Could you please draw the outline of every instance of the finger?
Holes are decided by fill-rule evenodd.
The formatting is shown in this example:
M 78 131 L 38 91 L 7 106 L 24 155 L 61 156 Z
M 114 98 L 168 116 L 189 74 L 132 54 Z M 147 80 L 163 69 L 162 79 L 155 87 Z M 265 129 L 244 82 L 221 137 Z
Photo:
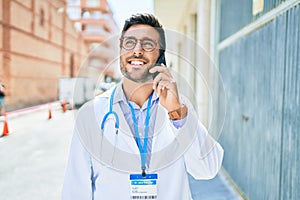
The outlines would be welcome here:
M 168 70 L 159 72 L 160 71 L 155 71 L 155 70 L 151 72 L 158 73 L 154 79 L 153 86 L 154 87 L 156 87 L 158 83 L 162 80 L 174 81 L 173 80 L 173 78 L 171 74 Z M 150 70 L 149 71 L 150 73 Z
M 153 86 L 154 91 L 160 96 L 163 91 L 166 90 L 166 81 L 161 81 L 156 84 L 158 85 Z
M 169 77 L 168 75 L 161 73 L 159 73 L 155 78 L 153 81 L 153 88 L 156 88 L 158 84 L 162 81 L 167 81 L 171 82 L 173 81 L 172 77 Z
M 178 94 L 176 82 L 165 81 L 161 81 L 158 87 L 158 90 L 162 93 L 170 95 L 172 94 L 174 97 L 178 97 Z
M 154 81 L 158 82 L 164 80 L 168 81 L 172 81 L 173 80 L 172 76 L 170 76 L 167 74 L 163 73 L 159 73 L 154 79 Z
M 169 89 L 171 88 L 171 82 L 170 81 L 162 80 L 164 81 L 160 81 L 157 87 L 157 89 L 160 93 L 165 92 Z
M 163 65 L 159 66 L 156 66 L 150 69 L 149 72 L 152 73 L 159 72 L 160 73 L 164 73 L 170 76 L 171 76 L 171 74 L 168 68 Z

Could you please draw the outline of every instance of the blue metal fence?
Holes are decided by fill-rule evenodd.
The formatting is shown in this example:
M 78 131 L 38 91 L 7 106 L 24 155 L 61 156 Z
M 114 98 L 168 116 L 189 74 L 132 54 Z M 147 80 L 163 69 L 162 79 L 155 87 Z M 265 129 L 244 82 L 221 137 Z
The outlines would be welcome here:
M 221 4 L 220 29 L 221 30 L 220 39 L 222 40 L 229 36 L 243 27 L 259 18 L 261 16 L 273 9 L 284 2 L 289 1 L 287 0 L 264 0 L 264 2 L 263 11 L 254 16 L 252 14 L 252 9 L 253 3 L 252 5 L 253 0 L 244 0 L 240 1 L 234 0 L 221 0 Z
M 282 164 L 281 177 L 281 186 L 282 186 L 280 195 L 281 199 L 300 199 L 300 33 L 299 35 L 300 27 L 300 6 L 298 6 L 290 10 L 287 14 L 286 50 L 285 55 L 286 59 L 285 66 L 285 75 L 283 105 L 282 113 L 283 117 L 282 126 L 282 135 L 281 160 Z
M 300 10 L 299 5 L 279 16 L 269 23 L 252 33 L 238 40 L 220 51 L 220 70 L 224 83 L 227 100 L 227 114 L 223 131 L 220 140 L 225 150 L 224 167 L 239 187 L 250 200 L 300 200 L 300 194 L 300 96 L 300 18 Z M 275 7 L 281 1 L 272 1 Z

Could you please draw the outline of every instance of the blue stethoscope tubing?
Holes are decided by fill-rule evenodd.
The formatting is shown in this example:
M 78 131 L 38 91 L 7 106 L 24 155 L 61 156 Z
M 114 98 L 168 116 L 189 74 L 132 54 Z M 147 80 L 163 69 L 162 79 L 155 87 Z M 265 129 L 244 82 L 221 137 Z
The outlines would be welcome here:
M 116 87 L 115 87 L 111 95 L 110 99 L 110 103 L 109 110 L 104 116 L 102 120 L 101 127 L 100 126 L 102 134 L 103 132 L 105 123 L 107 119 L 110 115 L 113 115 L 115 119 L 115 124 L 116 134 L 118 134 L 119 124 L 119 118 L 116 112 L 114 111 L 113 110 L 113 100 L 116 89 Z
M 115 120 L 115 128 L 116 132 L 115 137 L 115 143 L 113 152 L 111 162 L 112 166 L 113 164 L 113 163 L 115 151 L 118 135 L 119 123 L 119 118 L 116 112 L 114 111 L 113 110 L 113 99 L 116 89 L 116 87 L 115 87 L 111 95 L 110 100 L 110 105 L 109 110 L 104 116 L 102 120 L 100 128 L 101 132 L 101 153 L 100 157 L 102 157 L 102 148 L 104 133 L 104 126 L 107 119 L 110 115 L 113 115 Z
M 131 110 L 132 115 L 132 119 L 134 124 L 135 135 L 137 142 L 141 158 L 141 163 L 142 175 L 144 176 L 146 175 L 145 171 L 146 167 L 146 158 L 147 152 L 148 136 L 149 128 L 150 114 L 151 104 L 153 92 L 148 99 L 146 117 L 145 123 L 144 138 L 144 143 L 143 148 L 141 144 L 141 139 L 139 135 L 137 122 L 135 114 L 134 109 L 131 103 L 128 100 L 127 102 Z M 119 123 L 119 119 L 118 114 L 114 111 L 113 110 L 113 101 L 116 90 L 117 87 L 115 87 L 112 92 L 110 99 L 109 111 L 105 114 L 102 120 L 100 130 L 101 128 L 101 133 L 103 134 L 105 123 L 107 119 L 110 115 L 114 115 L 115 123 L 116 135 L 118 135 Z

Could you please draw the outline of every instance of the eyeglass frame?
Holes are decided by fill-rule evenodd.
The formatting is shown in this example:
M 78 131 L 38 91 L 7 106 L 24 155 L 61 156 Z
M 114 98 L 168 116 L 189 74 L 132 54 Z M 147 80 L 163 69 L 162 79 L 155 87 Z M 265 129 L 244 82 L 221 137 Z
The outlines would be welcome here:
M 141 39 L 136 39 L 138 38 L 131 36 L 127 36 L 129 37 L 124 37 L 120 38 L 120 47 L 128 51 L 133 50 L 136 46 L 138 43 L 139 41 L 141 46 L 141 47 L 144 51 L 149 52 L 153 52 L 156 48 L 159 43 L 159 42 L 156 41 L 149 38 Z M 136 44 L 131 48 L 125 48 L 123 44 L 124 44 L 123 41 L 127 38 L 132 39 L 136 41 Z M 143 41 L 145 40 L 148 40 L 154 43 L 155 45 L 153 49 L 149 51 L 149 50 L 144 49 L 143 45 Z

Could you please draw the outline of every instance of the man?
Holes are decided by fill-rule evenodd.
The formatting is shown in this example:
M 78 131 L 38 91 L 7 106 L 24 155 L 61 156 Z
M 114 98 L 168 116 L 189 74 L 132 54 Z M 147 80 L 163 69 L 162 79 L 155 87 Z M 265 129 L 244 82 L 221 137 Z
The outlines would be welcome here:
M 92 102 L 87 103 L 79 112 L 77 116 L 67 169 L 61 198 L 65 200 L 107 199 L 111 200 L 144 199 L 175 200 L 187 200 L 191 198 L 187 172 L 197 179 L 209 179 L 214 177 L 220 169 L 223 156 L 223 148 L 210 137 L 205 129 L 198 120 L 193 109 L 188 102 L 179 96 L 176 83 L 167 67 L 157 61 L 164 63 L 165 39 L 164 30 L 155 17 L 149 14 L 137 14 L 126 20 L 120 40 L 120 68 L 124 78 L 116 87 L 95 98 Z
M 5 111 L 5 106 L 4 102 L 5 94 L 5 86 L 2 84 L 0 84 L 0 115 L 4 115 Z

